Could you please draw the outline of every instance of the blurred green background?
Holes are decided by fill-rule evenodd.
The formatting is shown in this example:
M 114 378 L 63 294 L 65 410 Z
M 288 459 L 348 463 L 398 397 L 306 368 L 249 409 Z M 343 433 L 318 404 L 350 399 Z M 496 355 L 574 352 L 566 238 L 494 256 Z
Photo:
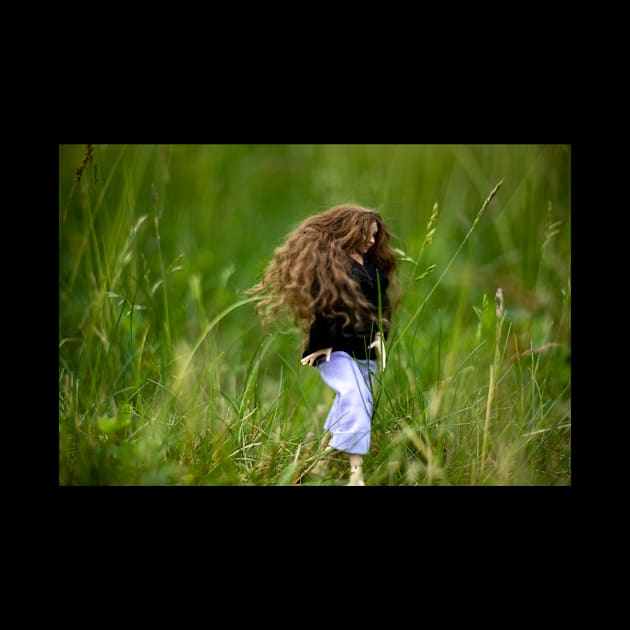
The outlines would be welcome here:
M 397 281 L 402 293 L 392 341 L 396 344 L 381 413 L 375 420 L 374 483 L 479 483 L 570 484 L 571 147 L 567 145 L 59 145 L 59 288 L 60 484 L 285 484 L 293 480 L 304 437 L 321 429 L 322 419 L 313 409 L 319 399 L 329 402 L 315 370 L 300 371 L 301 337 L 296 330 L 265 337 L 250 303 L 238 306 L 243 290 L 254 284 L 284 236 L 304 218 L 340 203 L 352 202 L 379 210 L 390 228 L 401 257 Z M 495 435 L 489 451 L 496 475 L 471 473 L 464 460 L 479 459 L 479 435 L 485 421 L 483 409 L 469 411 L 474 430 L 442 423 L 436 434 L 431 432 L 430 392 L 445 391 L 441 385 L 472 351 L 479 360 L 459 390 L 475 400 L 488 388 L 488 366 L 495 358 L 494 294 L 503 287 L 507 315 L 501 334 L 501 386 L 512 430 Z M 427 475 L 427 460 L 405 447 L 393 454 L 387 416 L 401 418 L 440 456 L 441 476 Z M 506 435 L 515 453 L 508 476 L 498 473 Z M 471 234 L 466 237 L 483 202 L 500 180 L 502 184 Z M 537 448 L 519 437 L 534 429 L 542 433 Z M 433 237 L 427 241 L 427 225 L 437 203 L 438 214 Z M 452 453 L 461 453 L 459 468 L 444 454 L 447 442 Z M 242 460 L 233 454 L 238 447 L 257 454 Z M 179 379 L 187 382 L 184 394 L 173 384 Z M 409 473 L 409 460 L 418 461 L 416 473 Z M 492 418 L 501 418 L 500 408 L 492 407 Z M 211 325 L 224 309 L 232 310 Z

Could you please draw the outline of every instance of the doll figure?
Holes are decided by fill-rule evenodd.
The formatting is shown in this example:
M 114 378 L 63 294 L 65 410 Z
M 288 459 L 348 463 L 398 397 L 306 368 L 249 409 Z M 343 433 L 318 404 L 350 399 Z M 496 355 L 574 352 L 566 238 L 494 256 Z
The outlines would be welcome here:
M 363 456 L 369 452 L 373 404 L 371 375 L 375 373 L 378 359 L 383 370 L 386 363 L 385 342 L 390 326 L 392 307 L 387 293 L 396 265 L 395 255 L 389 244 L 390 234 L 379 213 L 356 205 L 342 204 L 306 219 L 288 235 L 284 243 L 277 248 L 259 283 L 249 290 L 249 294 L 263 296 L 256 309 L 264 316 L 264 326 L 283 312 L 289 312 L 305 334 L 305 345 L 301 360 L 302 365 L 316 367 L 325 383 L 334 390 L 336 396 L 323 428 L 331 435 L 326 450 L 334 449 L 349 454 L 350 472 L 349 485 L 365 485 L 362 469 Z M 320 461 L 320 472 L 326 458 Z

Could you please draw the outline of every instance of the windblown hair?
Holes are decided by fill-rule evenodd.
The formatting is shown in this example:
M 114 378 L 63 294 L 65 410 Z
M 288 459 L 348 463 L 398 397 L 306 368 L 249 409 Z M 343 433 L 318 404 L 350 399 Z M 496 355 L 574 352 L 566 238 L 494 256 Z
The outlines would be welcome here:
M 389 244 L 390 234 L 379 212 L 351 204 L 342 204 L 305 220 L 287 236 L 283 244 L 276 248 L 260 282 L 248 290 L 248 294 L 264 298 L 257 304 L 257 312 L 262 315 L 264 328 L 283 314 L 292 313 L 294 323 L 307 333 L 316 316 L 344 318 L 344 328 L 349 325 L 360 328 L 378 320 L 378 313 L 365 299 L 357 281 L 350 273 L 351 262 L 349 254 L 359 249 L 369 238 L 370 225 L 376 220 L 378 228 L 374 244 L 368 253 L 390 280 L 398 262 Z M 391 307 L 382 309 L 381 323 L 387 325 L 391 316 Z

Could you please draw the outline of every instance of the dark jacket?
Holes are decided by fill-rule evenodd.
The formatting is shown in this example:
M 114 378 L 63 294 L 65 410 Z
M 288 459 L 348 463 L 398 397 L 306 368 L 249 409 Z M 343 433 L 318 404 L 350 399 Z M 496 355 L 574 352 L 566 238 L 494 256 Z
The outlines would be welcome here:
M 369 322 L 366 316 L 363 329 L 356 328 L 353 323 L 343 329 L 344 317 L 329 318 L 318 315 L 310 328 L 308 344 L 302 356 L 304 357 L 314 352 L 331 346 L 334 351 L 344 351 L 359 360 L 375 360 L 376 356 L 374 348 L 368 349 L 378 331 L 377 323 Z M 361 289 L 368 302 L 372 304 L 378 314 L 378 300 L 379 288 L 377 277 L 380 279 L 381 313 L 385 315 L 389 312 L 389 303 L 386 291 L 389 283 L 386 275 L 375 263 L 371 258 L 365 256 L 363 265 L 351 258 L 350 273 L 359 283 Z M 383 327 L 384 335 L 387 339 L 387 329 Z M 351 322 L 355 321 L 350 312 Z

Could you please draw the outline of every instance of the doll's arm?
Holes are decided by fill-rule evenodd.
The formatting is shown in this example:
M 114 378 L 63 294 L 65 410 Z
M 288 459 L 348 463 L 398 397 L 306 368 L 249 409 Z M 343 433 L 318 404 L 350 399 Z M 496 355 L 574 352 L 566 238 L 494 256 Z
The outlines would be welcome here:
M 380 332 L 376 332 L 374 339 L 374 341 L 370 344 L 369 348 L 375 348 L 379 356 L 381 364 L 381 371 L 384 371 L 386 366 L 386 353 L 385 344 L 384 340 L 380 337 Z
M 333 349 L 332 347 L 322 349 L 318 350 L 308 355 L 301 359 L 302 365 L 306 365 L 313 366 L 316 359 L 323 355 L 327 356 L 326 357 L 326 362 L 330 361 L 331 353 Z

